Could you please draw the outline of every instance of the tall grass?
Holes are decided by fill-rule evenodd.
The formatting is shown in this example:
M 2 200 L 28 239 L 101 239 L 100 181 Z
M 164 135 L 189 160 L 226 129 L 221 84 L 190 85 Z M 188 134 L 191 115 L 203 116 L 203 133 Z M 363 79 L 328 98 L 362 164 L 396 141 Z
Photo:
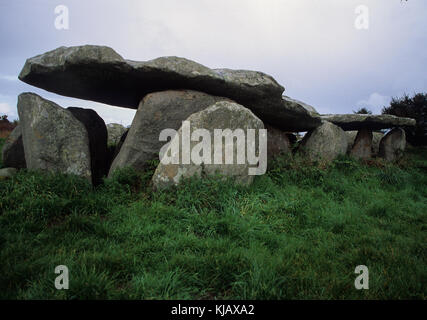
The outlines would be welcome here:
M 327 166 L 308 166 L 303 162 L 281 158 L 272 164 L 267 174 L 257 178 L 251 187 L 243 187 L 215 179 L 190 179 L 178 187 L 154 193 L 148 184 L 155 164 L 145 172 L 137 173 L 130 169 L 124 169 L 96 189 L 92 189 L 84 180 L 71 176 L 22 171 L 12 179 L 0 182 L 0 298 L 7 299 L 327 299 L 379 299 L 426 298 L 427 256 L 426 243 L 427 201 L 426 149 L 418 149 L 409 153 L 409 157 L 397 165 L 388 165 L 379 161 L 366 164 L 344 157 Z M 54 285 L 56 265 L 67 265 L 70 271 L 70 290 L 56 290 Z M 370 278 L 370 290 L 356 290 L 354 285 L 356 265 L 368 265 Z

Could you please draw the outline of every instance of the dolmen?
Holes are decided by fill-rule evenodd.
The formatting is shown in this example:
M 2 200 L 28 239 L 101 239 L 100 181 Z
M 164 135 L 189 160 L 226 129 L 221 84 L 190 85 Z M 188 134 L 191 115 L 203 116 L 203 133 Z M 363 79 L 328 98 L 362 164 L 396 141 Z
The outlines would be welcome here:
M 141 62 L 124 59 L 112 49 L 104 46 L 87 45 L 74 47 L 61 47 L 27 60 L 19 76 L 20 81 L 57 94 L 138 110 L 129 129 L 116 125 L 108 125 L 92 110 L 73 107 L 64 108 L 33 93 L 22 93 L 18 99 L 19 124 L 8 138 L 2 151 L 4 166 L 76 174 L 97 185 L 107 176 L 113 176 L 118 169 L 126 167 L 142 170 L 153 160 L 160 161 L 152 179 L 155 188 L 163 188 L 178 184 L 183 178 L 217 174 L 234 179 L 237 183 L 250 184 L 254 176 L 265 173 L 267 161 L 278 155 L 297 153 L 312 161 L 322 160 L 331 161 L 340 155 L 347 154 L 363 160 L 378 156 L 392 162 L 402 157 L 406 142 L 404 127 L 415 126 L 415 120 L 383 115 L 320 115 L 312 106 L 284 95 L 284 88 L 272 77 L 259 71 L 223 69 L 211 69 L 196 62 L 181 57 L 164 57 Z M 295 151 L 297 132 L 307 132 Z M 383 138 L 377 130 L 392 129 Z M 108 151 L 111 146 L 115 147 L 112 153 Z
M 352 114 L 343 114 L 339 115 L 321 115 L 322 120 L 327 121 L 347 131 L 357 130 L 357 133 L 352 144 L 348 149 L 348 153 L 355 158 L 367 160 L 377 155 L 390 162 L 400 159 L 403 155 L 406 145 L 406 140 L 405 131 L 401 128 L 416 126 L 416 121 L 410 118 L 398 117 L 391 115 Z M 385 135 L 378 130 L 389 129 L 393 128 Z

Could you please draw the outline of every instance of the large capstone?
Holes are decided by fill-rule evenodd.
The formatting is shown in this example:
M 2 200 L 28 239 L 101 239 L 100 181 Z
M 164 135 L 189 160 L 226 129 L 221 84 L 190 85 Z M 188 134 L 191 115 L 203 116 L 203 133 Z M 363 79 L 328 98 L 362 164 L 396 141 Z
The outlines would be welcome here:
M 187 90 L 178 91 L 171 90 L 149 94 L 142 100 L 134 118 L 130 129 L 123 144 L 120 148 L 120 152 L 115 157 L 110 169 L 110 176 L 119 168 L 129 166 L 141 171 L 150 160 L 159 159 L 159 151 L 165 142 L 159 140 L 162 130 L 169 129 L 178 130 L 181 126 L 183 121 L 188 118 L 191 114 L 198 112 L 220 101 L 229 99 L 214 96 L 200 92 Z
M 102 183 L 102 178 L 108 174 L 107 136 L 107 129 L 103 119 L 93 110 L 75 107 L 69 107 L 68 109 L 76 119 L 80 121 L 85 127 L 88 134 L 90 151 L 92 181 L 94 185 L 98 185 Z
M 329 122 L 324 121 L 323 124 L 314 130 L 306 134 L 299 147 L 298 148 L 298 153 L 310 161 L 331 161 L 341 155 L 345 155 L 348 148 L 348 143 L 347 136 L 341 128 Z
M 7 138 L 3 146 L 2 151 L 2 161 L 4 167 L 21 168 L 26 168 L 25 156 L 22 138 L 21 125 L 17 125 Z
M 399 160 L 403 156 L 406 146 L 406 135 L 404 130 L 400 128 L 395 128 L 387 133 L 382 139 L 380 143 L 379 152 L 379 157 L 383 158 L 387 161 L 392 162 Z
M 136 109 L 143 97 L 150 93 L 160 91 L 186 89 L 204 92 L 216 96 L 226 97 L 250 109 L 262 120 L 287 131 L 306 131 L 314 128 L 320 124 L 320 118 L 313 108 L 295 100 L 282 96 L 284 89 L 273 77 L 261 72 L 244 70 L 212 69 L 190 60 L 177 57 L 163 57 L 148 61 L 142 62 L 133 61 L 124 59 L 112 49 L 107 47 L 87 45 L 75 47 L 62 47 L 27 60 L 18 78 L 27 83 L 58 94 L 105 103 L 112 105 Z
M 85 178 L 91 181 L 91 166 L 89 142 L 88 134 L 83 124 L 73 116 L 71 112 L 62 108 L 58 105 L 35 94 L 31 93 L 24 93 L 18 96 L 18 110 L 27 167 L 28 169 L 37 170 L 44 170 L 69 174 L 74 174 Z
M 365 128 L 372 130 L 378 130 L 391 128 L 396 127 L 411 127 L 416 125 L 416 120 L 409 118 L 399 117 L 385 114 L 381 115 L 363 114 L 337 114 L 333 115 L 322 115 L 321 118 L 334 124 L 340 127 L 344 130 L 359 130 Z
M 169 143 L 162 147 L 161 155 L 161 161 L 154 174 L 152 180 L 154 187 L 158 189 L 165 188 L 179 184 L 183 178 L 188 178 L 193 176 L 204 177 L 218 174 L 223 177 L 231 177 L 235 183 L 247 185 L 253 181 L 254 175 L 262 174 L 266 168 L 266 134 L 263 123 L 248 109 L 233 102 L 221 101 L 206 109 L 190 116 L 185 122 Z

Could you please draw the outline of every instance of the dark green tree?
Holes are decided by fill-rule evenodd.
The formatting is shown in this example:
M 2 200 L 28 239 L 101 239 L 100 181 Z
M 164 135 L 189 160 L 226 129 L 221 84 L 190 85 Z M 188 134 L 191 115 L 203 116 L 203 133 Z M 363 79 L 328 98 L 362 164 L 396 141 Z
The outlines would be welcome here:
M 417 123 L 415 127 L 405 128 L 405 130 L 408 142 L 416 146 L 427 145 L 427 93 L 418 93 L 411 97 L 406 94 L 400 98 L 393 98 L 389 106 L 382 109 L 382 114 L 389 114 L 401 117 L 406 117 L 415 119 Z
M 353 111 L 354 114 L 373 114 L 371 113 L 373 112 L 368 109 L 364 107 L 361 108 L 356 111 Z

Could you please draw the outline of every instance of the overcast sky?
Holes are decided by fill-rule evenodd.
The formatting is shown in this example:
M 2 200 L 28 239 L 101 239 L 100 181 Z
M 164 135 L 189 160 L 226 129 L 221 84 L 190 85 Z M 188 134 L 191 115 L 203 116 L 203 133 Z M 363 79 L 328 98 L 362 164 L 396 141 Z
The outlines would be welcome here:
M 90 107 L 96 110 L 107 123 L 115 122 L 130 125 L 135 111 L 122 108 L 115 108 L 97 103 L 59 96 L 20 82 L 17 77 L 26 59 L 61 46 L 92 44 L 110 46 L 125 58 L 135 60 L 147 60 L 162 56 L 179 56 L 194 60 L 209 67 L 257 70 L 271 75 L 285 87 L 285 94 L 312 105 L 321 113 L 350 113 L 363 105 L 377 114 L 395 96 L 427 91 L 427 0 L 419 0 L 286 0 L 122 0 L 118 1 L 96 0 L 0 0 L 0 114 L 7 113 L 12 120 L 17 117 L 16 105 L 17 97 L 21 92 L 32 91 L 65 107 L 72 106 Z M 65 5 L 69 10 L 69 30 L 55 29 L 55 7 Z M 360 4 L 369 9 L 369 29 L 355 28 L 356 9 Z

